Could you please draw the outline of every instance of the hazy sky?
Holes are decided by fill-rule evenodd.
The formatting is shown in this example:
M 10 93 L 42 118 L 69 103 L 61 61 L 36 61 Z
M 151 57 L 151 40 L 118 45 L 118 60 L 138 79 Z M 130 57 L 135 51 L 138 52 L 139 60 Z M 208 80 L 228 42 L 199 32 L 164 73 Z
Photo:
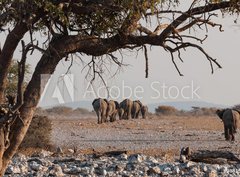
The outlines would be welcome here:
M 136 57 L 136 53 L 125 52 L 123 56 L 124 63 L 129 64 L 128 66 L 124 66 L 113 79 L 109 74 L 105 78 L 111 91 L 111 95 L 118 98 L 119 101 L 130 95 L 128 86 L 134 91 L 131 97 L 133 99 L 139 98 L 145 103 L 152 103 L 170 101 L 193 101 L 191 100 L 204 101 L 227 105 L 234 105 L 240 103 L 240 70 L 240 57 L 239 53 L 240 49 L 240 27 L 234 26 L 233 18 L 225 17 L 227 18 L 217 20 L 225 25 L 223 26 L 224 32 L 219 32 L 218 28 L 209 28 L 208 37 L 203 46 L 206 51 L 222 65 L 223 69 L 216 69 L 212 75 L 209 63 L 203 54 L 192 48 L 187 49 L 182 55 L 184 63 L 179 62 L 176 58 L 179 68 L 185 76 L 179 76 L 171 61 L 170 53 L 168 53 L 160 47 L 153 47 L 149 53 L 149 78 L 145 79 L 145 60 L 140 51 Z M 64 79 L 65 84 L 69 85 L 70 89 L 64 86 L 62 77 L 58 77 L 65 73 L 70 63 L 62 61 L 58 66 L 52 80 L 49 84 L 48 88 L 40 104 L 42 106 L 50 105 L 59 102 L 64 102 L 86 100 L 92 100 L 94 95 L 90 96 L 91 86 L 89 92 L 85 92 L 89 82 L 85 79 L 86 71 L 81 72 L 83 66 L 78 58 L 74 61 L 75 65 L 71 69 L 70 73 L 74 75 Z M 34 67 L 40 56 L 38 53 L 33 56 L 30 56 L 28 62 Z M 100 85 L 100 81 L 96 80 L 94 89 L 98 90 Z M 205 33 L 198 32 L 198 36 L 204 36 Z M 16 53 L 14 58 L 19 58 L 20 54 Z M 82 56 L 82 60 L 88 60 L 86 56 Z M 1 41 L 4 40 L 3 34 L 1 34 Z M 117 68 L 113 67 L 109 69 L 113 71 Z M 141 92 L 143 88 L 143 93 Z
M 179 62 L 176 58 L 179 68 L 184 75 L 185 76 L 179 76 L 171 61 L 170 54 L 161 48 L 159 47 L 153 47 L 151 51 L 149 51 L 149 78 L 145 79 L 145 60 L 140 51 L 136 58 L 136 53 L 132 53 L 126 52 L 124 56 L 124 62 L 130 65 L 123 68 L 113 79 L 109 75 L 105 77 L 107 84 L 111 90 L 111 94 L 113 98 L 117 97 L 119 101 L 126 97 L 128 97 L 130 93 L 128 86 L 131 87 L 132 91 L 131 98 L 134 99 L 140 98 L 146 103 L 152 103 L 170 101 L 193 101 L 191 100 L 204 101 L 227 105 L 232 105 L 240 103 L 240 79 L 237 77 L 240 76 L 240 60 L 239 56 L 240 36 L 240 29 L 233 25 L 233 19 L 226 19 L 221 20 L 225 24 L 224 28 L 224 32 L 219 32 L 217 28 L 213 29 L 209 29 L 208 33 L 209 37 L 203 46 L 208 53 L 213 57 L 222 65 L 223 69 L 216 69 L 212 75 L 209 63 L 203 54 L 195 49 L 189 48 L 182 56 L 184 63 Z M 86 72 L 80 72 L 82 68 L 81 62 L 77 60 L 75 66 L 70 70 L 73 75 L 74 87 L 74 95 L 75 101 L 82 100 L 92 100 L 94 96 L 91 91 L 91 86 L 86 93 L 86 89 L 89 83 L 85 78 Z M 56 73 L 65 73 L 70 62 L 61 62 L 58 67 Z M 47 98 L 51 97 L 51 94 L 58 95 L 57 90 L 51 90 Z M 101 84 L 99 80 L 95 82 L 95 88 L 96 92 Z M 65 88 L 61 85 L 61 81 L 58 80 L 60 90 Z M 67 97 L 63 100 L 68 100 L 68 94 L 61 94 Z M 104 93 L 99 96 L 104 97 Z M 86 57 L 82 57 L 84 60 Z M 141 92 L 143 88 L 143 94 Z

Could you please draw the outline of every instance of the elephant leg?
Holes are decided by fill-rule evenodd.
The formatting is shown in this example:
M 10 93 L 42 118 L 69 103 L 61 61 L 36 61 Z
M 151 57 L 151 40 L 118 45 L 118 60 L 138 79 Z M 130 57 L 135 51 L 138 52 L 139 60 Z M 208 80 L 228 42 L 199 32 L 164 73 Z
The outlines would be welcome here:
M 106 117 L 106 112 L 104 111 L 102 111 L 101 114 L 101 123 L 106 122 L 106 118 L 105 115 Z
M 131 110 L 132 109 L 128 108 L 127 117 L 127 119 L 131 119 Z
M 116 121 L 117 112 L 116 111 L 113 115 L 113 121 Z
M 229 127 L 225 125 L 224 126 L 225 139 L 228 141 L 230 139 L 229 134 Z
M 131 116 L 133 120 L 136 116 L 135 113 L 136 112 L 132 112 Z
M 140 118 L 139 117 L 139 112 L 137 112 L 136 115 L 136 119 Z
M 236 118 L 235 117 L 233 121 L 234 121 L 233 129 L 233 133 L 237 133 L 237 129 L 238 123 Z
M 113 113 L 110 117 L 110 122 L 114 122 L 115 120 L 114 119 L 114 115 Z
M 134 113 L 131 114 L 132 119 L 134 119 L 135 115 L 134 117 Z
M 230 126 L 229 132 L 230 136 L 230 140 L 233 141 L 235 140 L 234 133 L 234 126 Z
M 96 112 L 98 119 L 98 124 L 100 124 L 100 116 L 98 111 L 96 111 Z

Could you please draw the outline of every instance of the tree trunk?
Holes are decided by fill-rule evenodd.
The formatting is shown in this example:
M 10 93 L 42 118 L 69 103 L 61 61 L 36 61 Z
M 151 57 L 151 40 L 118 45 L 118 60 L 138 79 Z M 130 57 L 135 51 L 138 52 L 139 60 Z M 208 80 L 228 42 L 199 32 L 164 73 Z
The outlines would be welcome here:
M 0 147 L 0 155 L 3 154 L 0 160 L 0 164 L 2 164 L 0 171 L 0 176 L 3 176 L 8 164 L 13 156 L 16 152 L 23 139 L 24 138 L 32 119 L 35 110 L 40 99 L 41 93 L 41 75 L 44 74 L 49 74 L 49 75 L 53 73 L 58 63 L 64 56 L 63 52 L 66 46 L 63 45 L 64 42 L 55 41 L 55 42 L 50 43 L 50 46 L 45 54 L 41 58 L 29 83 L 24 94 L 24 104 L 21 106 L 20 111 L 21 118 L 23 122 L 18 118 L 12 126 L 9 137 L 10 141 L 10 146 L 4 151 L 4 147 Z M 4 134 L 0 133 L 1 142 L 2 140 L 1 136 Z M 57 45 L 60 43 L 62 45 Z M 42 83 L 45 84 L 47 83 Z
M 16 26 L 9 34 L 4 44 L 3 48 L 0 53 L 0 104 L 4 102 L 5 98 L 4 92 L 6 88 L 6 82 L 7 76 L 6 78 L 12 59 L 13 53 L 15 52 L 16 48 L 19 43 L 19 41 L 23 38 L 24 34 L 28 31 L 27 27 L 25 23 L 17 25 Z

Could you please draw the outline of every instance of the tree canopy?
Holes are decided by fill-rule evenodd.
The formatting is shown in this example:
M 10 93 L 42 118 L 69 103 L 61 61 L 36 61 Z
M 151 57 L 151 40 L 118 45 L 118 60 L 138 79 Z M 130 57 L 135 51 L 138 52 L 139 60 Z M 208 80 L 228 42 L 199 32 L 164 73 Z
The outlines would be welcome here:
M 0 104 L 4 103 L 5 92 L 7 79 L 9 73 L 13 55 L 19 45 L 22 44 L 22 56 L 18 71 L 19 71 L 18 97 L 17 102 L 22 104 L 12 107 L 17 109 L 10 108 L 7 114 L 0 118 L 0 175 L 3 175 L 7 165 L 22 141 L 31 121 L 35 109 L 39 101 L 41 93 L 41 74 L 53 74 L 58 63 L 63 59 L 72 61 L 74 59 L 73 54 L 89 55 L 93 58 L 86 64 L 93 79 L 100 77 L 105 70 L 101 67 L 108 61 L 114 63 L 118 66 L 122 66 L 122 61 L 114 55 L 116 51 L 135 50 L 143 49 L 145 55 L 146 65 L 146 78 L 148 75 L 148 46 L 157 46 L 166 50 L 170 55 L 170 59 L 180 75 L 182 74 L 174 60 L 178 59 L 182 62 L 181 52 L 187 48 L 195 48 L 205 55 L 210 64 L 212 73 L 215 67 L 221 67 L 219 63 L 202 48 L 202 43 L 206 40 L 207 35 L 203 38 L 188 32 L 197 29 L 206 31 L 211 27 L 217 28 L 217 30 L 222 31 L 222 25 L 214 22 L 217 16 L 216 11 L 221 10 L 222 13 L 239 14 L 240 8 L 240 2 L 237 0 L 195 0 L 189 1 L 188 9 L 182 10 L 179 7 L 187 2 L 178 0 L 64 0 L 0 0 L 0 32 L 5 34 L 6 38 L 0 50 Z M 24 97 L 21 96 L 24 69 L 25 62 L 29 54 L 33 54 L 38 49 L 42 55 L 24 92 Z M 39 39 L 39 33 L 45 37 L 46 41 L 42 42 Z M 11 115 L 17 115 L 12 119 L 7 118 Z M 27 36 L 31 40 L 26 40 Z M 20 118 L 15 120 L 16 117 Z

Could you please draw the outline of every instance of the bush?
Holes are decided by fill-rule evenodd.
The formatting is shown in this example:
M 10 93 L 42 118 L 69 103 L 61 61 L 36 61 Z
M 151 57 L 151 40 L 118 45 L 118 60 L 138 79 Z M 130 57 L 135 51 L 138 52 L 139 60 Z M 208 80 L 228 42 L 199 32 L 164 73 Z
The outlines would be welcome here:
M 52 124 L 51 120 L 46 116 L 41 116 L 37 115 L 33 117 L 32 121 L 24 139 L 20 147 L 21 148 L 39 148 L 48 149 L 52 146 L 51 143 Z
M 240 110 L 240 104 L 233 106 L 233 109 Z
M 155 109 L 155 113 L 159 115 L 159 114 L 166 115 L 174 115 L 178 113 L 178 111 L 175 107 L 162 105 L 163 106 L 159 106 Z
M 52 114 L 56 114 L 60 115 L 64 114 L 65 115 L 71 113 L 73 111 L 72 108 L 64 106 L 58 106 L 56 107 L 51 108 L 47 109 L 46 108 L 46 112 Z
M 73 110 L 73 113 L 82 114 L 91 114 L 93 113 L 88 110 L 89 109 L 82 108 L 77 108 Z
M 193 107 L 192 112 L 191 110 L 192 115 L 197 116 L 211 116 L 216 114 L 216 112 L 217 108 L 212 108 L 200 107 L 202 108 L 198 107 Z

